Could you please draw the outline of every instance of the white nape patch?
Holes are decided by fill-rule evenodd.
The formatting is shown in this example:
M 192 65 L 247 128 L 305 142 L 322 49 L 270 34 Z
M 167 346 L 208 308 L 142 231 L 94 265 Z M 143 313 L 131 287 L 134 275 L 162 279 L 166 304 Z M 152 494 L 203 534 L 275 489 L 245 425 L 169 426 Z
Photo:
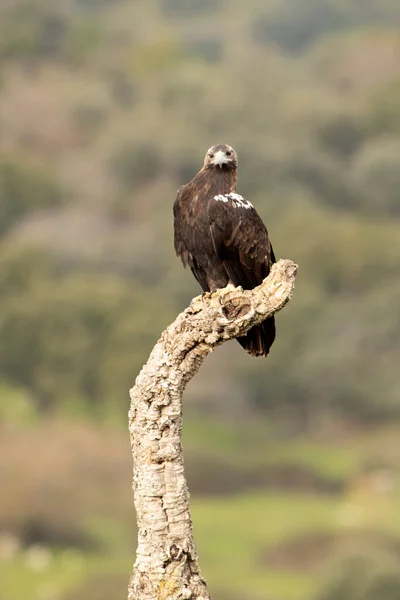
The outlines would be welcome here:
M 236 207 L 248 209 L 254 207 L 250 202 L 246 200 L 240 195 L 232 192 L 224 195 L 222 194 L 214 196 L 214 200 L 219 201 L 226 202 L 230 201 L 233 207 Z

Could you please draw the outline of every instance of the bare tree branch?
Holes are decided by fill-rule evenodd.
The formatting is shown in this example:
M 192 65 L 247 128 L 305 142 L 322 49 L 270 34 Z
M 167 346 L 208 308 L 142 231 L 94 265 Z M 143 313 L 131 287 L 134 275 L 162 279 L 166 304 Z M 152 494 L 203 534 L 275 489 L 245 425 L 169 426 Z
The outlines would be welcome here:
M 130 392 L 131 401 L 129 424 L 134 465 L 133 486 L 138 525 L 138 541 L 137 556 L 129 586 L 129 600 L 206 600 L 211 598 L 200 572 L 191 521 L 188 491 L 184 472 L 181 440 L 182 426 L 182 396 L 185 386 L 198 370 L 205 357 L 217 346 L 226 341 L 245 334 L 252 327 L 283 308 L 292 295 L 297 266 L 289 260 L 280 260 L 272 269 L 270 274 L 259 287 L 249 291 L 228 287 L 213 294 L 195 298 L 187 309 L 163 332 Z

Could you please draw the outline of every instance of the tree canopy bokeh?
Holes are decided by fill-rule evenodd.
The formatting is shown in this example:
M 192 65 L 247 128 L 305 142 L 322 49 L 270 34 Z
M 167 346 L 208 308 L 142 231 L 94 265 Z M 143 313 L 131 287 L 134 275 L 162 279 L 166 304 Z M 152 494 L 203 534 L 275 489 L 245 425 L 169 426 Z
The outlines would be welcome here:
M 0 378 L 2 423 L 33 423 L 39 428 L 50 419 L 87 419 L 89 423 L 125 423 L 129 388 L 161 331 L 200 291 L 190 273 L 184 271 L 173 250 L 172 207 L 177 188 L 198 172 L 206 149 L 214 143 L 231 143 L 239 154 L 238 190 L 254 204 L 266 223 L 277 255 L 299 263 L 295 300 L 277 318 L 277 340 L 267 361 L 250 359 L 235 342 L 222 347 L 205 363 L 204 374 L 188 387 L 186 410 L 190 419 L 216 419 L 219 423 L 263 420 L 278 436 L 300 435 L 391 425 L 400 419 L 400 26 L 399 0 L 299 0 L 269 1 L 129 0 L 0 0 Z M 192 429 L 194 449 L 187 460 L 196 466 L 195 490 L 218 490 L 260 484 L 259 464 L 234 464 L 206 453 L 211 433 Z M 25 506 L 14 530 L 47 531 L 33 539 L 53 542 L 60 528 Z M 332 598 L 347 580 L 329 589 L 317 598 Z M 87 598 L 85 585 L 70 598 Z M 270 595 L 279 600 L 293 597 L 284 592 Z M 91 513 L 84 501 L 79 516 Z M 96 457 L 91 443 L 81 445 Z M 367 598 L 382 599 L 370 590 Z

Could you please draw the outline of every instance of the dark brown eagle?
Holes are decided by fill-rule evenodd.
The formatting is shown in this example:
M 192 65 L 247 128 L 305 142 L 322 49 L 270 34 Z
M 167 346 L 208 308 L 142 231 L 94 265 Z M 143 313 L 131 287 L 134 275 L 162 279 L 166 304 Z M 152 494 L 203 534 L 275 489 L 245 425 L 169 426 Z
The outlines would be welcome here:
M 204 292 L 213 292 L 230 284 L 248 289 L 258 286 L 269 273 L 275 258 L 266 227 L 250 202 L 236 192 L 236 185 L 238 158 L 234 149 L 227 145 L 214 145 L 207 151 L 203 167 L 189 183 L 180 187 L 173 207 L 174 217 L 174 240 L 176 253 L 182 260 L 184 267 L 189 266 Z M 275 337 L 275 325 L 274 318 L 270 317 L 261 324 L 251 328 L 245 336 L 236 338 L 248 353 L 254 356 L 267 356 Z

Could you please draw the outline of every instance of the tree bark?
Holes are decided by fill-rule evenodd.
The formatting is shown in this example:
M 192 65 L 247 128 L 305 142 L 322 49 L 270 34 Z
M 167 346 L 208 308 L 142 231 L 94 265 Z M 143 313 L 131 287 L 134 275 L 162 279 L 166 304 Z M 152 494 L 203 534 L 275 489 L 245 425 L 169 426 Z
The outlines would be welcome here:
M 297 266 L 289 260 L 280 260 L 272 269 L 270 274 L 259 287 L 249 291 L 231 287 L 194 298 L 188 308 L 163 332 L 130 392 L 131 402 L 129 414 L 129 425 L 134 467 L 133 472 L 133 487 L 138 526 L 138 542 L 137 555 L 129 585 L 128 600 L 209 600 L 210 595 L 200 572 L 193 534 L 189 503 L 189 495 L 184 472 L 181 438 L 182 428 L 182 394 L 187 383 L 196 373 L 205 357 L 217 346 L 228 340 L 244 335 L 250 328 L 282 309 L 292 295 Z

